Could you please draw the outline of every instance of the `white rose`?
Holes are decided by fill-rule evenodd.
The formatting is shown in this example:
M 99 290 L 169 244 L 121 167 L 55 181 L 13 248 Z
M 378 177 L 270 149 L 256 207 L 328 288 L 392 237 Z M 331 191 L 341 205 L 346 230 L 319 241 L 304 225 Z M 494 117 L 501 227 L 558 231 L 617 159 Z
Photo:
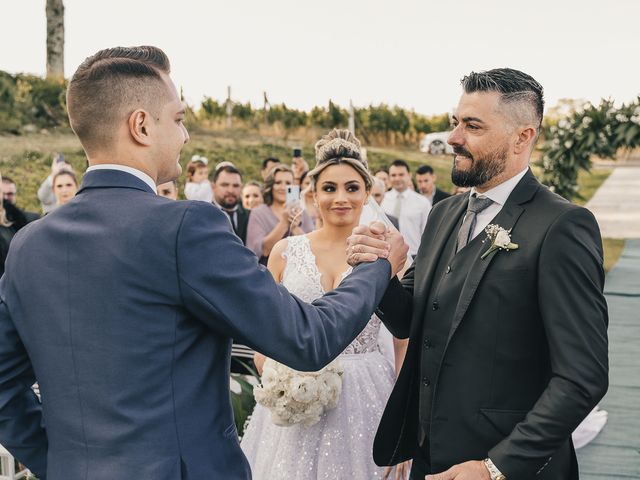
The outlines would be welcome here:
M 294 400 L 303 403 L 309 403 L 315 400 L 318 395 L 318 386 L 315 378 L 308 376 L 299 376 L 292 379 L 291 384 L 291 395 Z
M 502 248 L 506 248 L 511 242 L 510 236 L 509 234 L 506 230 L 502 230 L 497 233 L 497 234 L 493 243 L 497 246 Z

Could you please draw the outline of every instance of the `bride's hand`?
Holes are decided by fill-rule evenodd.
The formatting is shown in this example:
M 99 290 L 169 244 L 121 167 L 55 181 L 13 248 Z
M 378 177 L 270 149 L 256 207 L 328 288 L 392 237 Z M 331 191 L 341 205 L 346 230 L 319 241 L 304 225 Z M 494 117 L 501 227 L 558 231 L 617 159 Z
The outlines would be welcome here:
M 390 248 L 389 242 L 386 241 L 385 235 L 387 230 L 381 222 L 374 222 L 369 226 L 360 225 L 354 228 L 352 234 L 347 240 L 347 254 L 348 256 L 347 261 L 352 266 L 362 263 L 373 262 L 380 258 L 387 258 L 389 254 Z
M 383 480 L 408 480 L 409 478 L 411 467 L 411 462 L 410 460 L 399 464 L 393 467 L 385 467 L 383 475 Z M 390 475 L 395 469 L 395 474 L 392 478 Z

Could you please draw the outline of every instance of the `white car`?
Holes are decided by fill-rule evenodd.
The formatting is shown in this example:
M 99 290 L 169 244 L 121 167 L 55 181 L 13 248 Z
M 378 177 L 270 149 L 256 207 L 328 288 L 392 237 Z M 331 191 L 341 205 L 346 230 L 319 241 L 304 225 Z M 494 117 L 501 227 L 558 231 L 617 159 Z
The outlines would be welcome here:
M 420 151 L 434 155 L 453 154 L 453 148 L 446 142 L 450 132 L 438 132 L 430 133 L 424 136 L 420 143 Z

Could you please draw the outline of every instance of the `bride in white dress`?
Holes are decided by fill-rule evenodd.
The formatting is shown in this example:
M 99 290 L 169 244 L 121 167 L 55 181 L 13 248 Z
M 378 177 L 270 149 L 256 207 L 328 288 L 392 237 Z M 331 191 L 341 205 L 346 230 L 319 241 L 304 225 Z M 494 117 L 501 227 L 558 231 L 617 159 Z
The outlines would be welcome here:
M 372 445 L 379 421 L 396 378 L 393 367 L 378 348 L 379 317 L 373 315 L 367 326 L 339 357 L 344 370 L 341 394 L 336 408 L 324 413 L 319 422 L 309 427 L 300 424 L 284 427 L 273 424 L 269 410 L 257 404 L 240 445 L 248 459 L 255 480 L 367 479 L 408 477 L 409 467 L 405 464 L 395 467 L 393 471 L 375 465 L 372 458 Z M 275 279 L 304 301 L 310 302 L 336 287 L 351 271 L 346 260 L 346 239 L 358 224 L 362 208 L 367 200 L 372 183 L 365 161 L 361 160 L 360 143 L 348 130 L 334 130 L 316 144 L 317 167 L 307 175 L 311 178 L 315 201 L 323 221 L 320 229 L 306 235 L 290 237 L 282 240 L 275 245 L 269 258 L 268 267 Z M 397 370 L 403 361 L 405 342 L 394 339 Z M 265 358 L 257 354 L 256 363 L 260 371 Z

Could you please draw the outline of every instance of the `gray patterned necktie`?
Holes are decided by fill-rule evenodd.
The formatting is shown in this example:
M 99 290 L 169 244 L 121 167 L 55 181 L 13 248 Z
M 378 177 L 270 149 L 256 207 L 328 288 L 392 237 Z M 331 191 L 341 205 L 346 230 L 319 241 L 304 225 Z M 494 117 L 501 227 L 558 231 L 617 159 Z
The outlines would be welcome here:
M 470 196 L 466 215 L 458 233 L 456 254 L 458 252 L 467 245 L 476 223 L 477 214 L 481 212 L 491 205 L 493 201 L 486 197 L 476 197 L 475 194 Z

